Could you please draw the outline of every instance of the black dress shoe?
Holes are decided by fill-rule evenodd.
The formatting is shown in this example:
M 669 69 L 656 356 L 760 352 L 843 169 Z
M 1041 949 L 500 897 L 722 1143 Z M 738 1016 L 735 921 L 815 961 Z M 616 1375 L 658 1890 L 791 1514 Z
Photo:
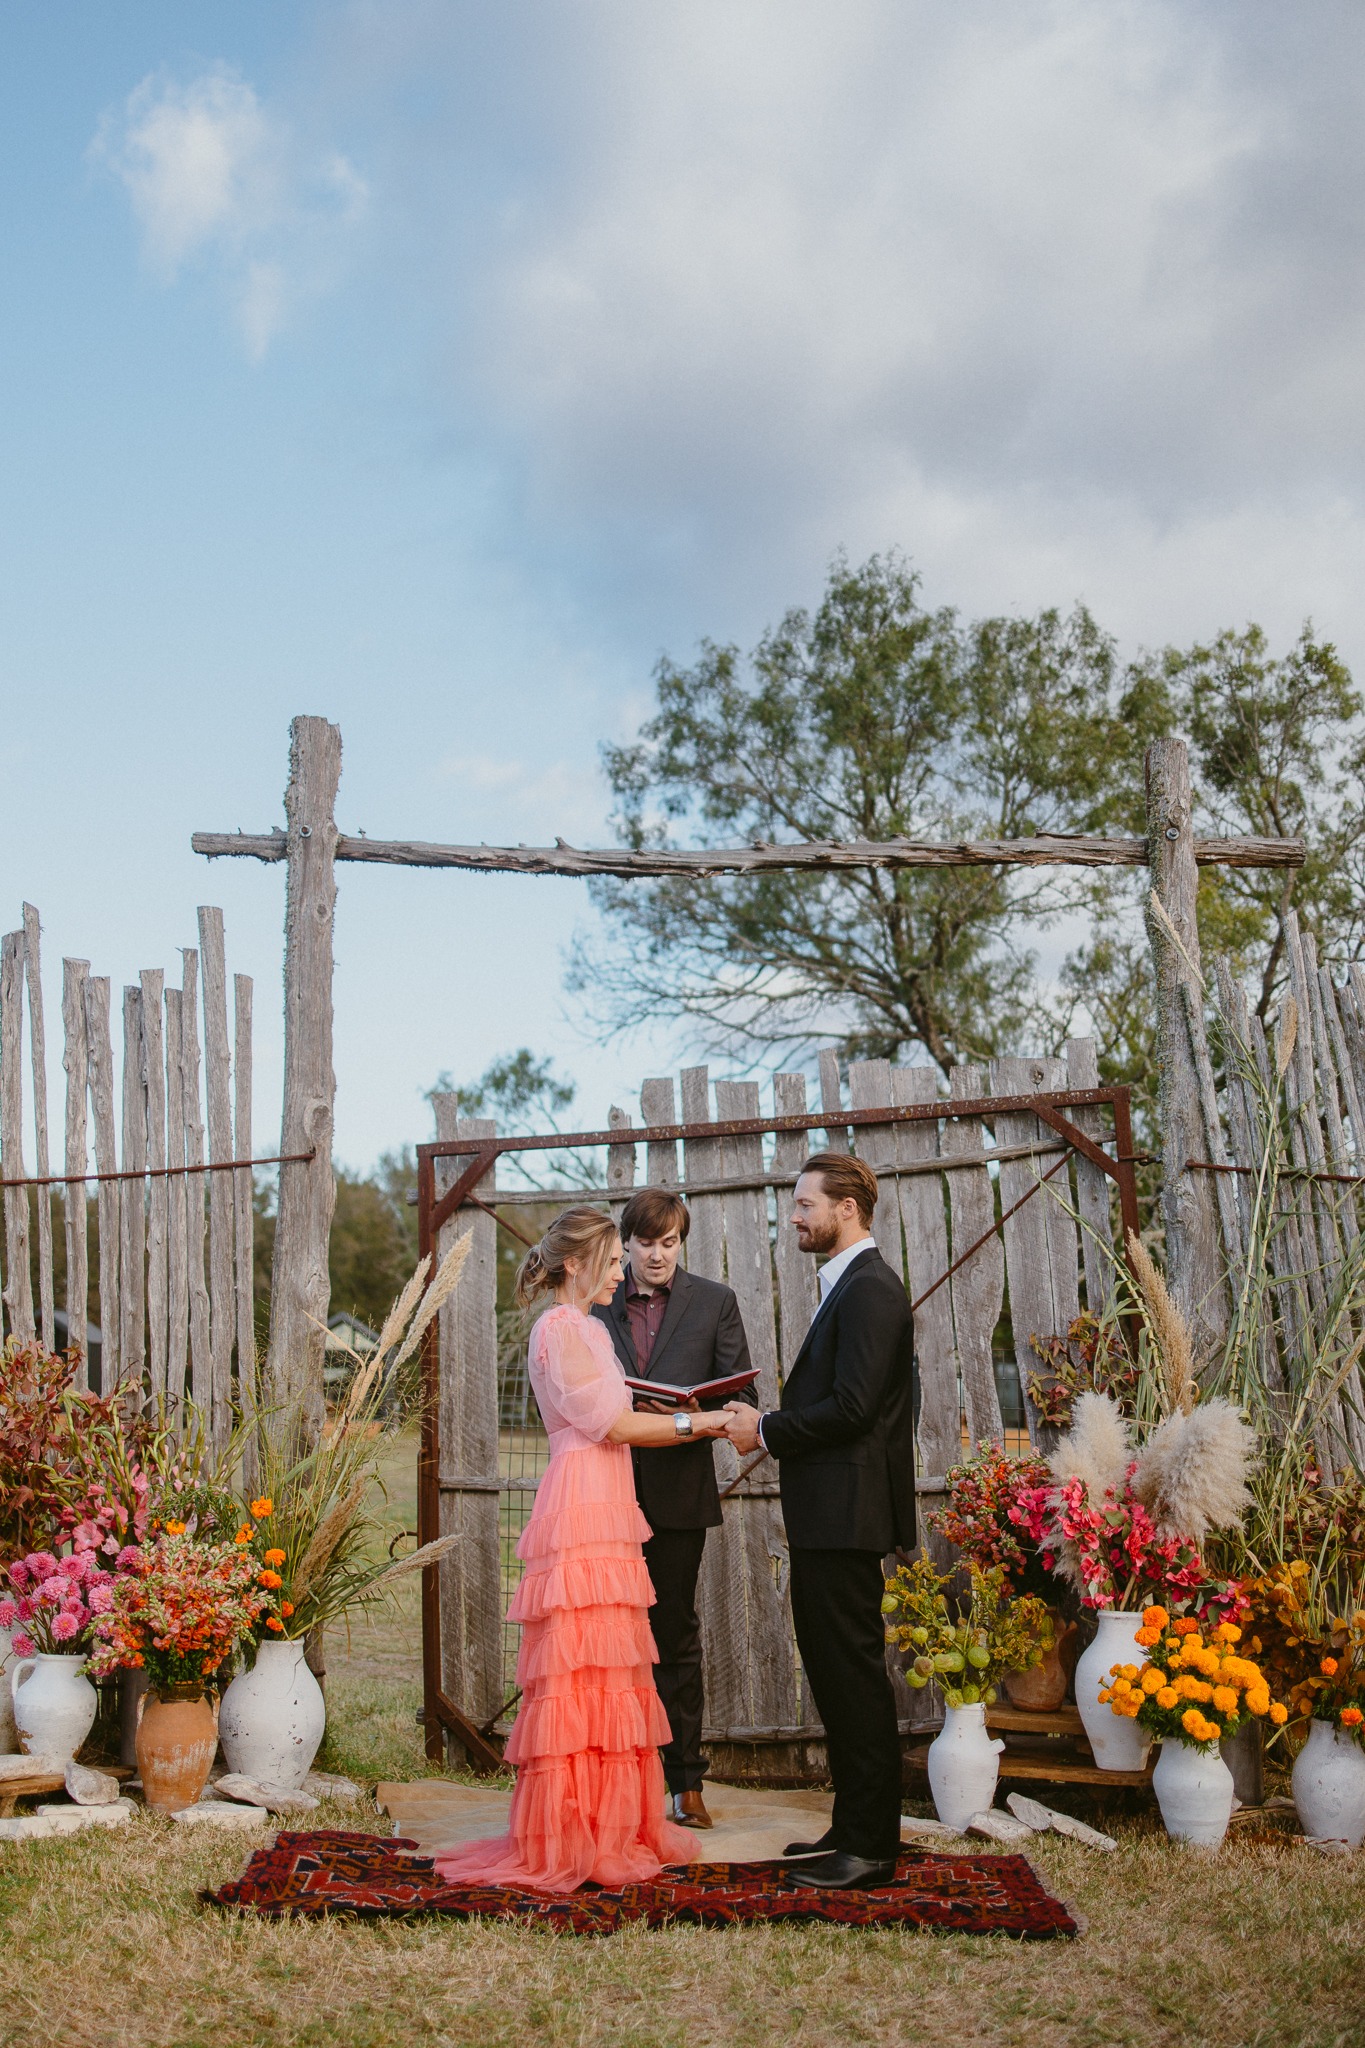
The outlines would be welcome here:
M 787 1844 L 783 1852 L 784 1857 L 803 1857 L 823 1854 L 838 1847 L 832 1830 L 828 1829 L 818 1840 L 810 1842 L 794 1842 Z
M 871 1889 L 894 1882 L 896 1872 L 896 1860 L 867 1859 L 838 1849 L 808 1862 L 803 1862 L 792 1878 L 801 1885 L 841 1889 Z

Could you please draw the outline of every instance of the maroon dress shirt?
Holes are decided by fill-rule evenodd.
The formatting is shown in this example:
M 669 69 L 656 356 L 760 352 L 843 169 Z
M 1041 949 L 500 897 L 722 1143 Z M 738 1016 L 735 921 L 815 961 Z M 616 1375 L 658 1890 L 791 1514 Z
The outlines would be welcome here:
M 647 1294 L 638 1289 L 632 1275 L 628 1274 L 625 1283 L 625 1306 L 638 1364 L 638 1374 L 643 1377 L 647 1375 L 651 1356 L 666 1312 L 670 1296 L 670 1286 L 659 1287 Z

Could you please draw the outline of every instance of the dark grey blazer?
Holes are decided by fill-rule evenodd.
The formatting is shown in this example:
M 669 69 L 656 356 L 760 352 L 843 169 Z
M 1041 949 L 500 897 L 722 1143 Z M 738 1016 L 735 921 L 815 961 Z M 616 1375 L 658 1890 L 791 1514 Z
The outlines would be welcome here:
M 778 1462 L 783 1513 L 789 1546 L 810 1549 L 863 1549 L 885 1554 L 897 1547 L 911 1548 L 916 1540 L 913 1424 L 915 1404 L 914 1325 L 902 1280 L 872 1246 L 846 1269 L 817 1313 L 783 1386 L 780 1409 L 764 1415 L 763 1440 Z
M 680 1266 L 675 1275 L 667 1308 L 651 1357 L 647 1376 L 677 1385 L 691 1386 L 749 1369 L 751 1364 L 745 1331 L 734 1292 L 727 1285 L 690 1274 Z M 721 1524 L 722 1514 L 714 1472 L 713 1444 L 708 1439 L 694 1445 L 633 1451 L 637 1499 L 652 1529 L 705 1528 Z M 641 1377 L 626 1308 L 624 1282 L 610 1304 L 592 1310 L 610 1328 L 617 1356 L 630 1376 Z M 753 1404 L 756 1398 L 751 1387 L 738 1397 Z

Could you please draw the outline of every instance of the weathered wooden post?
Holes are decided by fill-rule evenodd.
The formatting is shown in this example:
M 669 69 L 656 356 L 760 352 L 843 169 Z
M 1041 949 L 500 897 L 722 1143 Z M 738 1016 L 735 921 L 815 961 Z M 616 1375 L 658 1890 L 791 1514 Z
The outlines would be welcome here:
M 324 1422 L 323 1370 L 326 1320 L 329 1303 L 328 1243 L 335 1198 L 332 1158 L 334 1099 L 332 985 L 336 831 L 335 804 L 341 769 L 341 730 L 323 718 L 300 716 L 291 723 L 290 779 L 286 792 L 285 1054 L 281 1154 L 313 1153 L 311 1160 L 282 1164 L 272 1272 L 271 1325 L 266 1369 L 270 1404 L 296 1407 L 304 1437 L 316 1442 Z
M 1204 1350 L 1219 1341 L 1227 1326 L 1227 1304 L 1219 1242 L 1217 1206 L 1210 1175 L 1189 1171 L 1187 1162 L 1208 1157 L 1187 1001 L 1202 1012 L 1203 994 L 1196 906 L 1198 880 L 1187 747 L 1181 739 L 1154 742 L 1146 756 L 1148 859 L 1154 890 L 1170 926 L 1148 904 L 1147 925 L 1156 974 L 1158 1113 L 1163 1178 L 1162 1209 L 1166 1238 L 1166 1261 L 1176 1302 L 1194 1326 L 1197 1344 Z

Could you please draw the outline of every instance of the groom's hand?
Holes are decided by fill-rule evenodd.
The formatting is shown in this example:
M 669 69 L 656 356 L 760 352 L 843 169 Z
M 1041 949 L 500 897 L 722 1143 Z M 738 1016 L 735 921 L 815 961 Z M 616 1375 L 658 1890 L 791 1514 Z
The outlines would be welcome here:
M 724 1414 L 725 1434 L 740 1454 L 744 1456 L 759 1446 L 757 1409 L 747 1404 L 732 1402 L 725 1407 Z

